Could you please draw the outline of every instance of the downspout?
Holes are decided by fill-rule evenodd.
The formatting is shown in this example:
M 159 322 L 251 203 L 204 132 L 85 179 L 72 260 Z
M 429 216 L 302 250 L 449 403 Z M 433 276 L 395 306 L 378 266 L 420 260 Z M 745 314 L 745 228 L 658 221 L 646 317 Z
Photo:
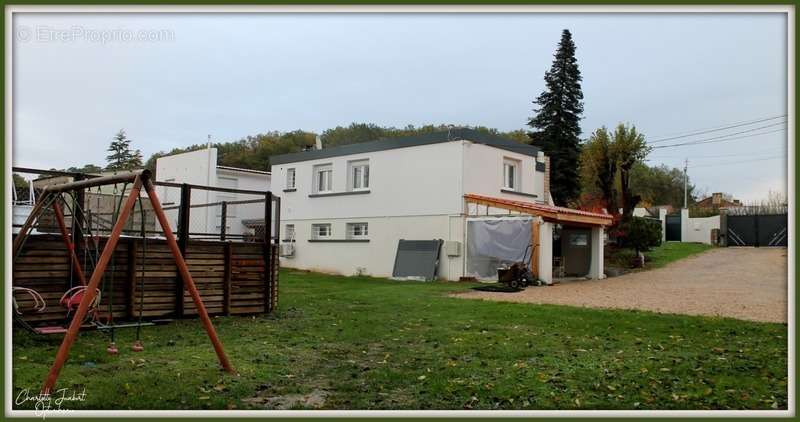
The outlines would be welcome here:
M 467 246 L 466 242 L 467 230 L 467 226 L 466 217 L 468 213 L 468 206 L 465 201 L 464 197 L 465 191 L 464 187 L 465 173 L 465 168 L 464 164 L 466 159 L 465 152 L 467 144 L 466 141 L 461 141 L 461 171 L 460 196 L 459 200 L 461 201 L 462 212 L 459 218 L 460 218 L 462 226 L 462 234 L 461 238 L 462 250 L 461 257 L 462 259 L 461 272 L 462 277 L 466 275 L 466 252 Z
M 209 133 L 207 143 L 207 164 L 208 168 L 206 180 L 206 186 L 212 186 L 211 181 L 211 177 L 212 172 L 216 173 L 216 161 L 212 164 L 211 141 L 211 136 Z M 215 231 L 213 229 L 215 225 L 211 220 L 211 214 L 209 211 L 209 207 L 205 207 L 206 230 L 207 233 L 212 233 Z M 211 203 L 210 197 L 210 191 L 206 190 L 205 193 L 205 203 Z

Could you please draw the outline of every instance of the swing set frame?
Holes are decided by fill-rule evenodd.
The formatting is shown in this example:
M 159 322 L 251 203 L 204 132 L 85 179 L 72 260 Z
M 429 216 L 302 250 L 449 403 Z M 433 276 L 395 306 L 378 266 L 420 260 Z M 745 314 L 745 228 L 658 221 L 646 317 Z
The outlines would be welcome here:
M 53 390 L 61 370 L 77 337 L 91 305 L 95 299 L 98 287 L 130 215 L 140 197 L 141 190 L 144 189 L 151 204 L 157 220 L 162 229 L 169 249 L 174 259 L 185 288 L 189 292 L 198 314 L 214 348 L 222 368 L 232 374 L 237 374 L 226 354 L 181 252 L 178 243 L 156 193 L 151 174 L 147 169 L 115 175 L 99 177 L 55 185 L 46 187 L 14 240 L 13 249 L 13 256 L 17 256 L 32 226 L 48 205 L 52 205 L 62 238 L 67 249 L 79 280 L 85 289 L 79 305 L 72 318 L 41 390 L 42 394 L 48 394 Z M 118 217 L 105 244 L 88 281 L 86 280 L 75 250 L 75 246 L 66 228 L 63 212 L 57 200 L 51 196 L 71 191 L 116 183 L 132 183 L 132 187 L 119 211 Z

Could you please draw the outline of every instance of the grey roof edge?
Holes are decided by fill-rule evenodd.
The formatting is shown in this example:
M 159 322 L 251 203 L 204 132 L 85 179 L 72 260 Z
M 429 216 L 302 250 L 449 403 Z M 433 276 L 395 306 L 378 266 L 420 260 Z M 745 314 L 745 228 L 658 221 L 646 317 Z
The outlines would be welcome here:
M 270 166 L 306 161 L 373 152 L 450 142 L 464 140 L 534 157 L 539 153 L 539 148 L 533 145 L 523 144 L 501 136 L 472 129 L 454 129 L 450 131 L 440 131 L 407 137 L 387 138 L 365 142 L 338 146 L 316 150 L 278 155 L 270 157 Z

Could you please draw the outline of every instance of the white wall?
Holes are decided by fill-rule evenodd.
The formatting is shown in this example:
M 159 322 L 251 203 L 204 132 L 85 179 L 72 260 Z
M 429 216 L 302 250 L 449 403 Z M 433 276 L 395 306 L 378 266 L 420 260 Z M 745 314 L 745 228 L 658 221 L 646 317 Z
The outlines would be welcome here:
M 408 148 L 404 148 L 301 162 L 276 165 L 272 167 L 275 193 L 282 197 L 282 220 L 294 220 L 399 216 L 440 215 L 459 214 L 462 208 L 461 173 L 461 146 L 458 141 Z M 338 193 L 347 192 L 347 181 L 348 161 L 369 159 L 369 193 L 352 195 L 316 197 L 309 197 L 313 192 L 313 169 L 315 165 L 333 164 L 333 192 Z M 286 171 L 289 167 L 296 170 L 296 192 L 282 192 L 286 187 Z
M 212 168 L 215 168 L 217 160 L 217 148 L 211 148 L 163 157 L 156 160 L 156 180 L 174 183 L 185 183 L 203 185 L 210 185 L 212 181 Z M 161 201 L 165 207 L 180 205 L 180 189 L 157 186 L 156 191 Z M 206 203 L 211 202 L 211 197 L 207 191 L 192 192 L 192 204 Z M 205 208 L 192 209 L 192 216 L 206 222 L 209 214 Z M 173 229 L 177 230 L 178 210 L 165 210 Z
M 214 177 L 214 186 L 218 187 L 251 190 L 265 191 L 270 189 L 271 175 L 223 168 L 217 168 Z M 264 219 L 264 207 L 263 203 L 229 205 L 226 219 L 228 227 L 226 233 L 231 234 L 241 234 L 251 231 L 241 223 L 245 219 Z M 252 195 L 240 193 L 211 192 L 210 196 L 214 198 L 212 202 L 252 200 L 250 199 L 263 199 L 264 195 Z M 209 208 L 208 219 L 209 217 L 208 227 L 214 232 L 219 232 L 221 220 L 220 212 L 218 207 Z
M 720 215 L 702 218 L 688 218 L 682 219 L 682 226 L 686 225 L 685 235 L 682 241 L 685 242 L 696 242 L 700 243 L 711 244 L 711 233 L 712 229 L 720 229 Z
M 530 156 L 471 142 L 464 142 L 463 152 L 464 156 L 464 178 L 463 185 L 464 193 L 470 193 L 501 198 L 511 200 L 530 202 L 540 201 L 545 202 L 544 192 L 544 173 L 535 171 L 536 158 Z M 538 196 L 534 198 L 500 191 L 503 186 L 503 167 L 504 157 L 521 162 L 520 179 L 521 185 L 520 192 Z
M 265 174 L 221 168 L 217 169 L 217 148 L 211 148 L 158 158 L 156 165 L 156 180 L 177 183 L 184 183 L 215 187 L 226 187 L 240 189 L 265 191 L 270 189 L 270 174 Z M 191 209 L 190 223 L 192 232 L 218 233 L 220 228 L 219 207 L 200 207 Z M 242 234 L 246 229 L 241 223 L 241 219 L 263 218 L 263 204 L 235 205 L 235 211 L 228 221 L 228 234 Z M 191 193 L 191 205 L 230 201 L 255 199 L 260 197 L 253 195 L 221 193 L 194 188 Z M 157 186 L 157 194 L 166 207 L 180 205 L 180 189 Z M 177 228 L 178 209 L 165 211 L 172 224 L 173 230 Z
M 545 222 L 541 222 L 540 229 L 539 271 L 539 279 L 548 284 L 553 284 L 553 271 L 552 264 L 553 256 L 552 243 L 553 229 L 554 227 L 553 223 Z
M 604 268 L 604 251 L 605 235 L 603 227 L 596 226 L 591 228 L 591 256 L 589 276 L 593 279 L 605 279 Z
M 463 194 L 472 193 L 521 201 L 543 200 L 544 173 L 535 171 L 536 158 L 467 141 L 454 141 L 443 143 L 277 165 L 272 166 L 274 191 L 282 198 L 281 239 L 285 239 L 285 224 L 295 224 L 295 257 L 282 258 L 282 266 L 350 275 L 360 272 L 375 276 L 391 276 L 399 239 L 419 240 L 426 239 L 454 240 L 461 243 L 461 256 L 449 257 L 442 251 L 438 273 L 439 278 L 456 280 L 463 275 L 465 250 L 464 237 L 465 223 Z M 369 193 L 313 197 L 313 170 L 315 165 L 330 164 L 333 168 L 333 193 L 348 193 L 348 162 L 368 159 L 370 168 Z M 347 222 L 367 222 L 369 226 L 369 242 L 309 242 L 312 224 L 331 223 L 333 231 L 332 239 L 344 240 Z M 503 157 L 518 159 L 522 164 L 521 175 L 522 191 L 538 195 L 536 199 L 502 192 Z M 296 191 L 285 192 L 287 169 L 295 168 Z M 543 243 L 550 247 L 551 235 L 543 234 Z
M 345 275 L 361 274 L 382 277 L 391 277 L 399 239 L 437 239 L 463 241 L 463 216 L 411 216 L 407 217 L 380 217 L 291 221 L 282 220 L 281 238 L 285 239 L 285 224 L 295 224 L 295 253 L 293 257 L 281 259 L 281 266 Z M 367 222 L 369 232 L 369 242 L 309 242 L 312 223 L 330 223 L 332 227 L 332 239 L 345 239 L 347 222 Z M 442 248 L 437 274 L 440 278 L 456 280 L 462 275 L 463 268 L 464 244 L 459 257 L 448 257 Z
M 667 210 L 664 208 L 659 208 L 658 210 L 659 214 L 658 217 L 660 221 L 661 225 L 661 241 L 664 242 L 666 241 L 666 222 Z

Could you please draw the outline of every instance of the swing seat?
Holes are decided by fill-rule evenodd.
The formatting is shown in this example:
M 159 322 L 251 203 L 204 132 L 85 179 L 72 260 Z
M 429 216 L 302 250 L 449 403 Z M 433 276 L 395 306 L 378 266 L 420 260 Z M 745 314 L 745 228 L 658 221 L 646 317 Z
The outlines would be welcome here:
M 60 302 L 62 306 L 71 310 L 76 310 L 78 307 L 84 295 L 84 290 L 82 290 L 70 296 L 63 296 Z
M 66 328 L 59 326 L 47 326 L 43 327 L 35 327 L 34 330 L 37 334 L 47 335 L 54 334 L 62 334 L 67 332 Z
M 68 310 L 68 314 L 73 311 L 77 310 L 86 292 L 86 286 L 77 286 L 70 289 L 60 298 L 59 303 Z M 94 299 L 89 305 L 89 310 L 94 310 L 100 302 L 100 290 L 96 288 L 96 294 Z
M 37 334 L 43 335 L 62 334 L 66 333 L 69 330 L 65 327 L 59 326 L 45 326 L 41 327 L 33 327 L 33 331 Z M 85 324 L 80 327 L 82 329 L 95 329 L 94 325 Z

